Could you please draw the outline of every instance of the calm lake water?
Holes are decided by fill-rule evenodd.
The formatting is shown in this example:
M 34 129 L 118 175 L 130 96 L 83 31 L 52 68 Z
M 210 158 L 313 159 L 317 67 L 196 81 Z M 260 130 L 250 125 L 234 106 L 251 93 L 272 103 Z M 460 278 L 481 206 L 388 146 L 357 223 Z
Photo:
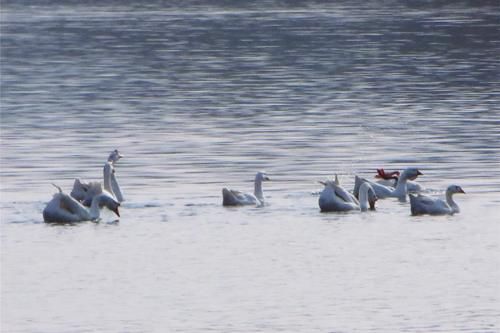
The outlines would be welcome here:
M 167 1 L 150 1 L 147 5 L 124 1 L 3 1 L 1 16 L 1 332 L 495 332 L 500 332 L 500 68 L 500 9 L 496 1 L 462 2 L 452 5 L 440 0 L 411 7 L 404 1 L 340 1 L 330 5 L 318 1 L 291 5 L 275 1 L 187 1 L 182 8 Z M 338 173 L 349 190 L 356 174 L 371 178 L 376 168 L 398 169 L 416 165 L 425 174 L 419 178 L 430 194 L 440 196 L 448 184 L 460 184 L 467 193 L 456 198 L 463 212 L 451 217 L 411 217 L 409 204 L 388 199 L 378 202 L 377 212 L 342 214 L 318 212 L 318 182 Z M 117 148 L 126 156 L 117 164 L 117 175 L 126 199 L 119 222 L 107 211 L 100 223 L 53 225 L 43 223 L 42 210 L 55 191 L 52 182 L 69 192 L 74 178 L 101 180 L 103 164 L 111 150 Z M 264 184 L 266 207 L 222 208 L 222 186 L 251 191 L 257 170 L 266 170 L 273 181 Z

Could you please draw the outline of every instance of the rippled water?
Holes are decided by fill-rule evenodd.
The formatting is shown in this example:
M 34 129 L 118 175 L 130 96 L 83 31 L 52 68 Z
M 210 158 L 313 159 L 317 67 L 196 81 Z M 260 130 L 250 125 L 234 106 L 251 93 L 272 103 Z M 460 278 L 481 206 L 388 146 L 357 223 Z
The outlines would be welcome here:
M 412 7 L 398 1 L 318 3 L 288 5 L 276 2 L 187 2 L 183 8 L 160 0 L 146 5 L 121 2 L 3 1 L 1 16 L 1 330 L 7 332 L 276 332 L 499 332 L 500 326 L 500 230 L 498 214 L 500 203 L 500 38 L 499 7 L 495 2 L 448 4 L 437 2 Z M 420 181 L 436 196 L 450 183 L 460 184 L 468 194 L 456 198 L 463 212 L 453 217 L 411 217 L 408 204 L 389 200 L 379 201 L 377 211 L 364 214 L 320 214 L 317 202 L 318 181 L 338 173 L 349 189 L 355 173 L 371 178 L 376 168 L 398 169 L 417 165 L 424 173 Z M 116 168 L 126 200 L 118 223 L 109 212 L 100 223 L 58 226 L 44 224 L 41 212 L 54 191 L 52 181 L 69 191 L 75 177 L 98 181 L 108 152 L 118 147 L 125 155 Z M 265 185 L 267 207 L 230 209 L 221 207 L 222 186 L 251 190 L 254 173 L 264 168 L 273 180 Z

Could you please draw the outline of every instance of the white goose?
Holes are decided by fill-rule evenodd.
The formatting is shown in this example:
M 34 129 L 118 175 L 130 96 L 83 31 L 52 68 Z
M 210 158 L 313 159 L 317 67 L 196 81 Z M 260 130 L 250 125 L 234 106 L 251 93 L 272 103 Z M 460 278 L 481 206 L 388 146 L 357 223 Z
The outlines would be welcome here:
M 447 214 L 452 215 L 460 212 L 458 205 L 454 202 L 453 198 L 453 194 L 460 193 L 465 194 L 464 190 L 460 186 L 456 185 L 449 185 L 446 191 L 445 199 L 434 198 L 427 196 L 419 194 L 418 195 L 410 194 L 411 215 L 422 215 L 426 214 L 433 215 L 445 215 Z
M 72 222 L 92 221 L 100 218 L 100 207 L 106 207 L 112 211 L 118 216 L 120 216 L 118 208 L 121 205 L 116 200 L 105 193 L 93 196 L 90 208 L 85 207 L 79 202 L 70 196 L 62 192 L 61 188 L 55 185 L 54 186 L 59 189 L 59 193 L 54 194 L 52 200 L 48 203 L 43 211 L 44 222 L 74 223 Z
M 358 197 L 359 193 L 359 189 L 362 183 L 367 182 L 371 185 L 377 196 L 377 197 L 381 199 L 389 197 L 393 197 L 397 198 L 401 201 L 406 201 L 406 196 L 408 192 L 407 188 L 407 184 L 408 180 L 413 180 L 422 174 L 418 169 L 414 168 L 407 168 L 402 172 L 400 176 L 397 184 L 395 188 L 390 187 L 386 186 L 361 178 L 357 176 L 355 178 L 354 195 Z
M 359 192 L 359 201 L 339 184 L 337 176 L 335 181 L 321 182 L 325 187 L 321 193 L 318 201 L 321 212 L 343 212 L 356 210 L 364 212 L 370 209 L 374 210 L 377 197 L 373 189 L 370 184 L 366 182 L 360 185 Z
M 392 187 L 396 187 L 399 179 L 400 173 L 399 171 L 386 172 L 384 169 L 377 169 L 377 175 L 374 177 L 378 179 L 376 182 L 383 185 Z M 418 193 L 424 191 L 424 187 L 420 184 L 411 180 L 407 180 L 407 188 L 408 192 L 413 193 Z
M 103 171 L 103 177 L 104 191 L 108 193 L 119 202 L 123 202 L 124 200 L 120 187 L 116 178 L 114 164 L 124 156 L 116 149 L 110 153 L 107 161 L 104 166 Z M 96 185 L 97 183 L 92 182 L 86 183 L 83 182 L 79 179 L 75 179 L 72 191 L 71 191 L 70 195 L 85 206 L 89 207 L 91 203 L 93 195 L 99 194 L 103 192 L 102 190 L 97 190 Z
M 108 160 L 105 164 L 103 170 L 104 185 L 104 189 L 110 193 L 116 198 L 119 203 L 124 201 L 123 195 L 117 181 L 115 174 L 115 170 L 114 166 L 117 161 L 123 157 L 116 148 L 114 151 L 109 154 Z
M 262 188 L 262 182 L 270 180 L 266 173 L 261 171 L 256 173 L 254 184 L 254 193 L 245 193 L 238 191 L 225 188 L 222 189 L 223 202 L 223 206 L 229 206 L 252 205 L 260 205 L 264 204 L 264 196 Z

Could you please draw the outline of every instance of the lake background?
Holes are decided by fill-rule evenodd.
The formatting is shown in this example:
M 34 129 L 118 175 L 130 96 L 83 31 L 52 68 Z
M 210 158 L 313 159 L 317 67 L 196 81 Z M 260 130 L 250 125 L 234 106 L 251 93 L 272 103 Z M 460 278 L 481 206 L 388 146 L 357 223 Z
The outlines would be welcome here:
M 2 1 L 0 30 L 1 46 L 1 332 L 500 332 L 500 76 L 500 8 L 496 1 L 426 2 L 410 5 L 403 1 L 288 2 L 284 1 L 185 1 L 181 7 L 169 1 L 150 1 L 146 4 L 122 1 Z M 318 182 L 339 173 L 344 185 L 351 190 L 355 173 L 370 178 L 377 168 L 398 169 L 416 165 L 425 174 L 418 179 L 432 195 L 441 195 L 448 184 L 460 184 L 468 194 L 456 198 L 463 212 L 451 217 L 411 217 L 409 204 L 388 199 L 379 201 L 376 213 L 321 214 L 317 205 Z M 105 211 L 101 222 L 62 226 L 43 223 L 42 210 L 55 191 L 52 182 L 69 192 L 75 178 L 101 180 L 103 163 L 115 147 L 125 155 L 115 169 L 125 197 L 119 222 Z M 263 185 L 268 204 L 264 207 L 222 208 L 222 186 L 251 191 L 257 170 L 266 170 L 272 181 Z

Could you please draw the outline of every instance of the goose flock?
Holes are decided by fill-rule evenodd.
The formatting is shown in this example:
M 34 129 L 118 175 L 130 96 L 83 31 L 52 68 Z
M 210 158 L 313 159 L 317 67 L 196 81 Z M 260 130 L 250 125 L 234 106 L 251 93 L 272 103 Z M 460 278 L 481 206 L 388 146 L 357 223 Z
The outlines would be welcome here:
M 69 195 L 65 194 L 59 186 L 53 185 L 59 190 L 48 203 L 43 211 L 44 221 L 54 223 L 70 223 L 88 221 L 94 221 L 100 219 L 100 209 L 105 207 L 113 212 L 119 217 L 120 215 L 118 207 L 124 198 L 115 175 L 115 163 L 124 156 L 117 150 L 113 150 L 110 154 L 103 168 L 103 178 L 104 190 L 100 182 L 83 182 L 79 179 L 75 179 L 72 191 Z
M 401 172 L 397 171 L 387 173 L 382 169 L 377 170 L 378 174 L 374 177 L 380 179 L 375 182 L 356 176 L 354 185 L 353 194 L 350 193 L 341 186 L 336 175 L 335 181 L 321 182 L 326 186 L 320 194 L 319 203 L 320 208 L 323 212 L 358 210 L 362 211 L 375 210 L 375 202 L 379 199 L 389 198 L 393 197 L 402 202 L 406 202 L 408 196 L 410 200 L 411 215 L 452 215 L 461 211 L 453 198 L 453 194 L 460 193 L 465 194 L 465 192 L 459 185 L 451 185 L 447 188 L 446 193 L 445 200 L 422 194 L 424 187 L 414 181 L 418 176 L 423 175 L 421 171 L 416 168 L 407 168 Z
M 409 196 L 411 215 L 451 215 L 461 212 L 452 195 L 466 192 L 458 185 L 449 185 L 445 193 L 445 199 L 437 198 L 422 194 L 425 188 L 414 180 L 424 174 L 416 168 L 408 168 L 401 171 L 387 172 L 383 169 L 377 169 L 376 182 L 355 175 L 353 192 L 350 192 L 341 185 L 337 175 L 334 180 L 320 181 L 324 188 L 320 193 L 318 203 L 321 212 L 336 212 L 359 211 L 364 212 L 375 209 L 376 200 L 388 198 L 396 198 L 400 201 L 405 202 Z M 86 221 L 94 221 L 100 219 L 100 210 L 105 207 L 120 216 L 118 207 L 125 200 L 115 174 L 115 165 L 124 156 L 116 149 L 110 153 L 103 167 L 103 182 L 83 182 L 79 179 L 75 179 L 70 195 L 65 194 L 59 186 L 53 184 L 58 190 L 43 211 L 44 222 L 70 223 Z M 260 171 L 255 175 L 254 184 L 254 192 L 243 192 L 226 188 L 222 188 L 222 206 L 263 206 L 265 202 L 262 182 L 271 180 L 264 171 Z

